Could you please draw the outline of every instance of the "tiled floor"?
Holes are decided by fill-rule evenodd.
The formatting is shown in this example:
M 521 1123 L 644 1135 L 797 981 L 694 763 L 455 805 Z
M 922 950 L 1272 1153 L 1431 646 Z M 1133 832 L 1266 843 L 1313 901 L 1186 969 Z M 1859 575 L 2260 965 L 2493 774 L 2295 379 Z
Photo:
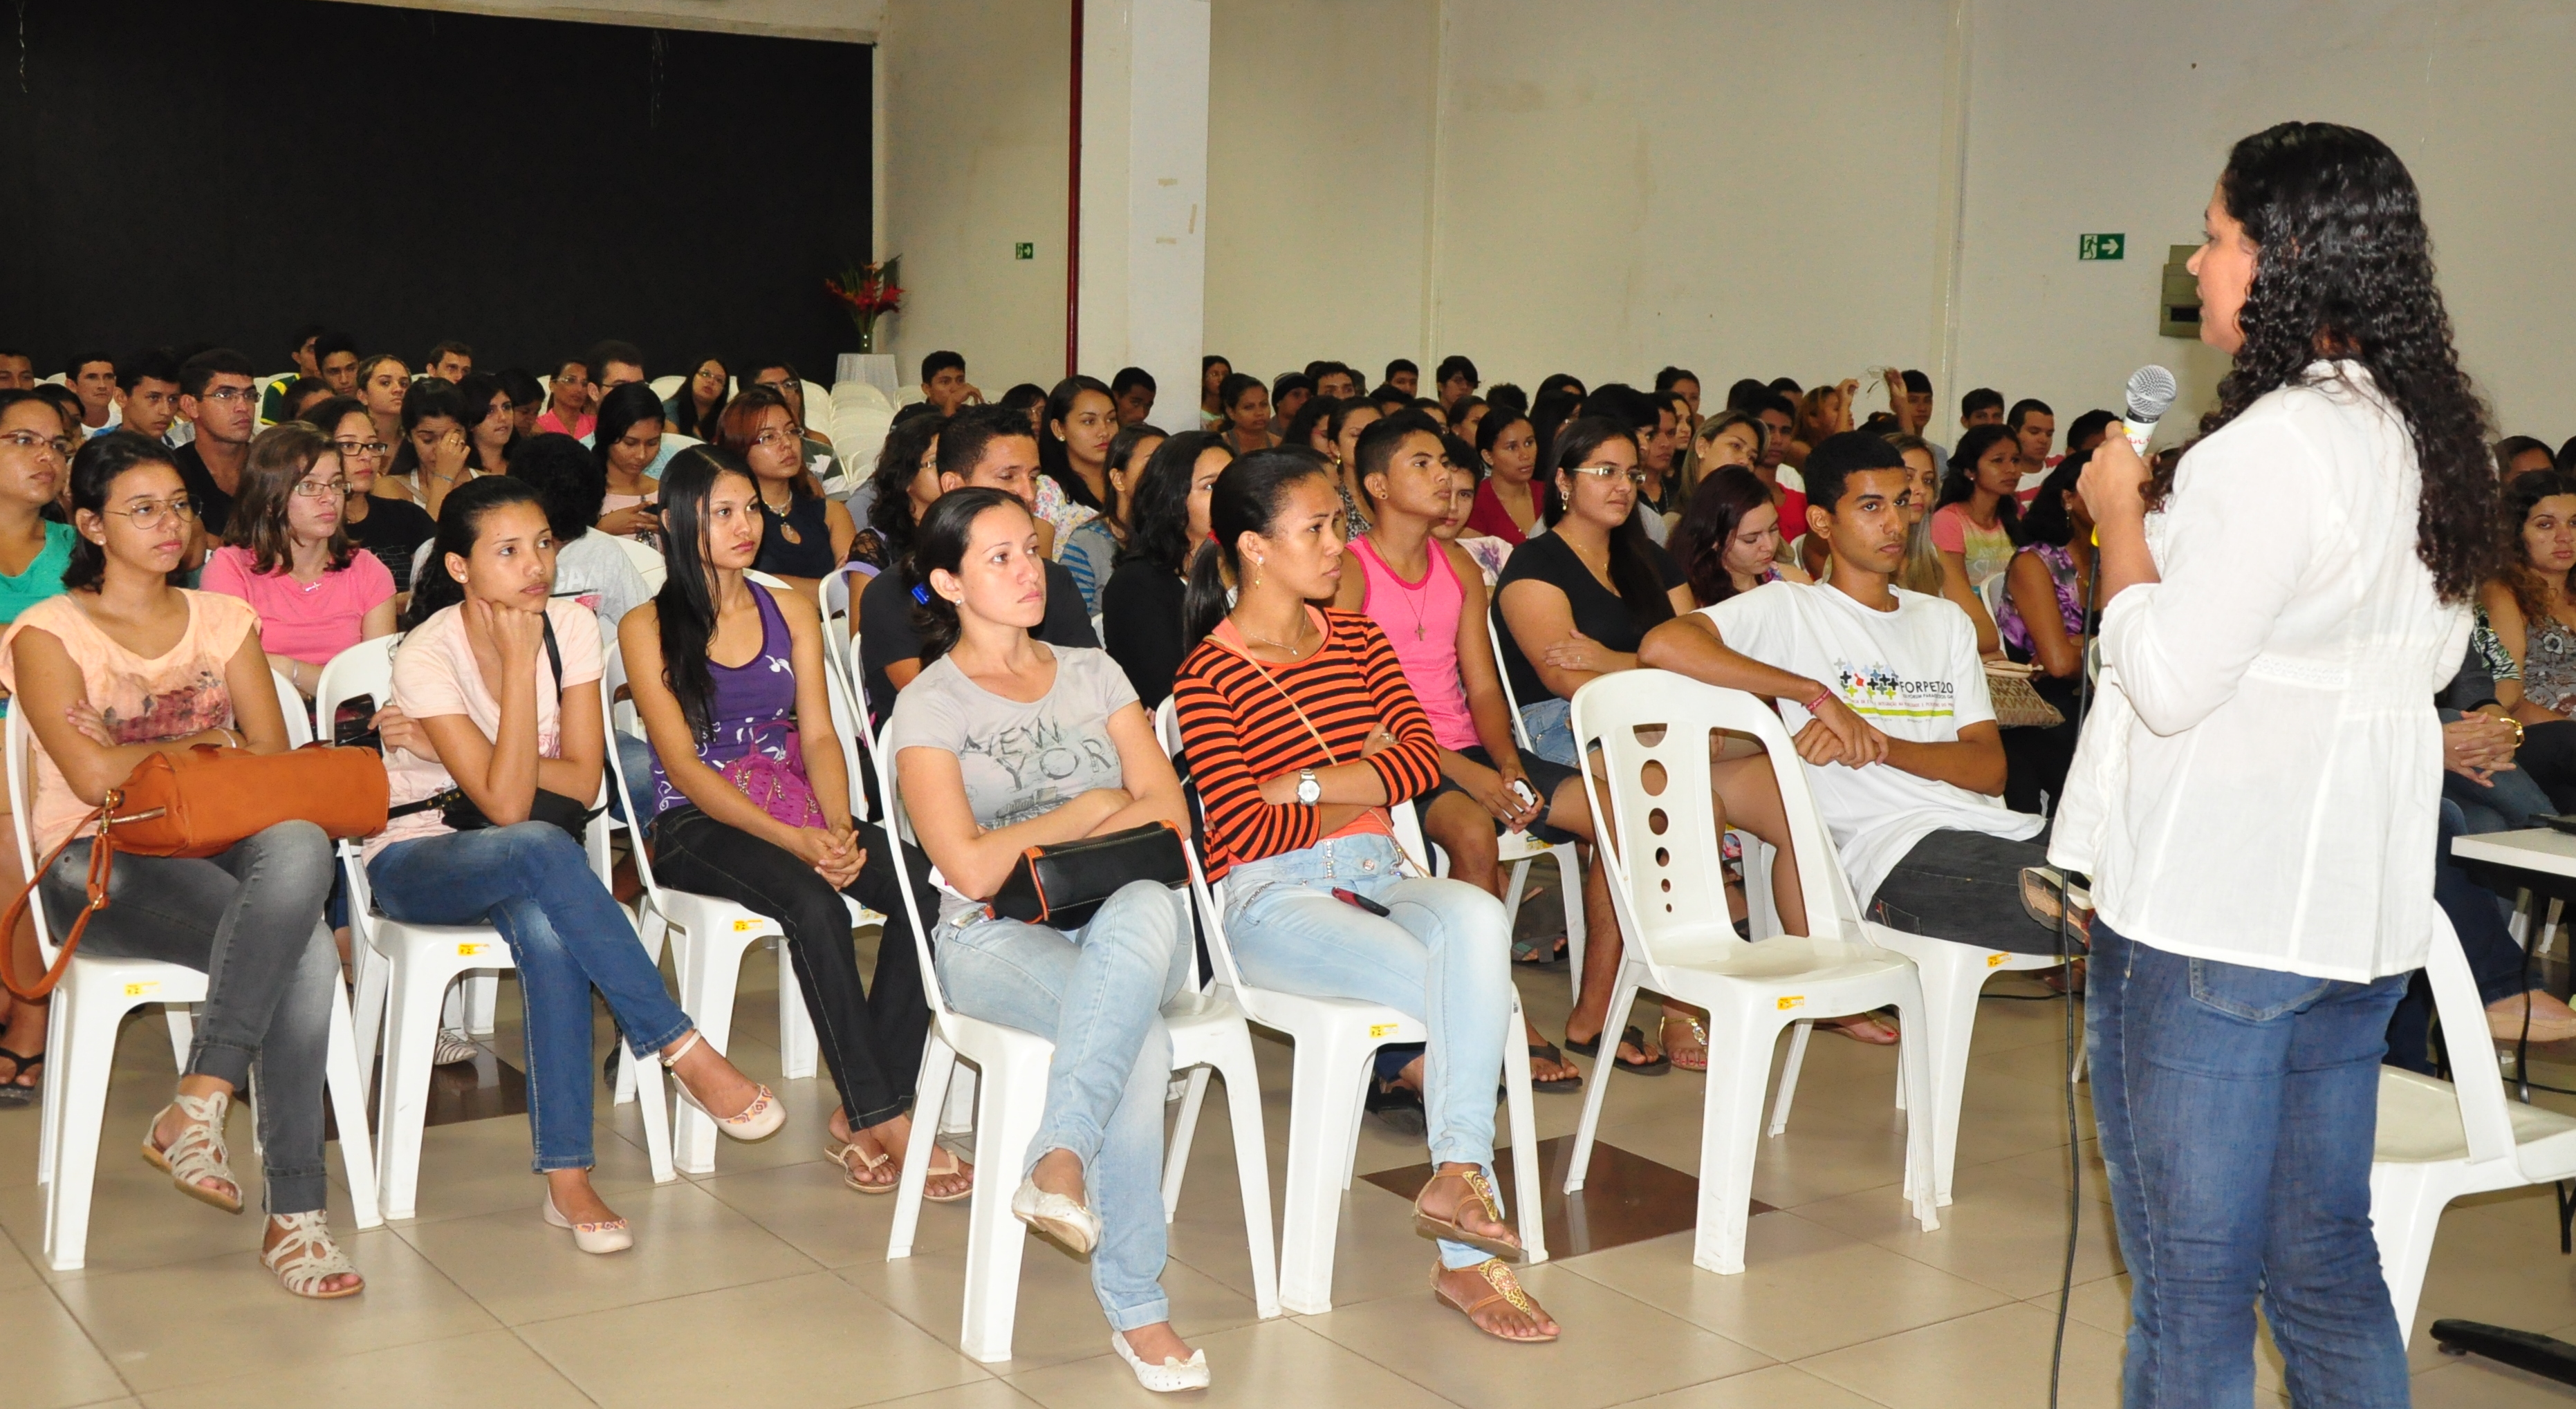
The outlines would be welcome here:
M 883 1259 L 892 1200 L 851 1194 L 819 1156 L 828 1086 L 789 1083 L 790 1129 L 765 1146 L 724 1145 L 715 1175 L 651 1186 L 633 1107 L 600 1115 L 600 1187 L 636 1224 L 639 1248 L 618 1258 L 586 1258 L 538 1220 L 523 1118 L 479 1120 L 429 1131 L 417 1219 L 347 1240 L 371 1286 L 356 1300 L 315 1305 L 289 1300 L 255 1262 L 256 1225 L 184 1200 L 126 1151 L 168 1089 L 170 1055 L 159 1023 L 130 1025 L 112 1095 L 87 1269 L 59 1276 L 42 1268 L 32 1113 L 0 1115 L 0 1409 L 82 1405 L 557 1405 L 1019 1409 L 1148 1402 L 1113 1356 L 1083 1268 L 1038 1242 L 1027 1251 L 1013 1361 L 983 1366 L 957 1352 L 964 1206 L 926 1208 L 914 1257 Z M 1897 1192 L 1903 1143 L 1890 1052 L 1827 1038 L 1814 1042 L 1789 1133 L 1763 1145 L 1745 1274 L 1722 1278 L 1691 1266 L 1687 1231 L 1549 1263 L 1525 1278 L 1567 1328 L 1560 1344 L 1528 1349 L 1485 1341 L 1423 1290 L 1431 1250 L 1411 1234 L 1404 1201 L 1362 1179 L 1346 1197 L 1332 1313 L 1259 1322 L 1252 1305 L 1227 1125 L 1214 1106 L 1201 1125 L 1164 1280 L 1179 1328 L 1206 1348 L 1217 1375 L 1212 1405 L 1706 1409 L 2037 1406 L 2043 1402 L 2067 1203 L 2058 1006 L 1991 997 L 1980 1011 L 1953 1204 L 1936 1234 L 1915 1229 Z M 2456 1205 L 2443 1224 L 2422 1318 L 2464 1316 L 2576 1336 L 2576 1260 L 2559 1256 L 2547 1190 Z M 2126 1296 L 2090 1142 L 2063 1403 L 2114 1405 Z M 1602 1139 L 1686 1173 L 1696 1168 L 1701 1078 L 1678 1074 L 1613 1081 Z M 2576 1392 L 2432 1350 L 2418 1325 L 2416 1403 L 2496 1409 L 2576 1403 Z M 753 958 L 737 1010 L 735 1055 L 756 1073 L 775 1078 L 773 968 Z M 1287 1048 L 1259 1045 L 1274 1185 L 1284 1177 Z M 1543 1028 L 1556 1031 L 1567 999 L 1563 971 L 1523 971 L 1521 987 Z M 1371 1124 L 1360 1141 L 1363 1172 L 1415 1164 L 1424 1153 Z M 1541 1135 L 1571 1132 L 1579 1097 L 1539 1097 Z M 2277 1355 L 2260 1369 L 2265 1404 L 2282 1404 Z

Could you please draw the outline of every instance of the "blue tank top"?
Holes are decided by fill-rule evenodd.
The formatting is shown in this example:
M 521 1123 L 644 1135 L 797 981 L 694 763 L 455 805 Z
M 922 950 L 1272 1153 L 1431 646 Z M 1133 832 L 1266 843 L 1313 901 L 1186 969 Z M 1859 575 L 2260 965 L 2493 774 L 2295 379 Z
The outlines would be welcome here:
M 791 635 L 771 591 L 755 583 L 750 585 L 762 619 L 762 639 L 758 654 L 740 667 L 708 662 L 713 688 L 709 708 L 712 736 L 699 742 L 700 761 L 718 771 L 755 750 L 801 769 L 801 751 L 791 751 L 797 727 L 797 682 L 793 666 Z M 672 785 L 657 755 L 653 770 L 655 815 L 688 803 L 686 795 Z

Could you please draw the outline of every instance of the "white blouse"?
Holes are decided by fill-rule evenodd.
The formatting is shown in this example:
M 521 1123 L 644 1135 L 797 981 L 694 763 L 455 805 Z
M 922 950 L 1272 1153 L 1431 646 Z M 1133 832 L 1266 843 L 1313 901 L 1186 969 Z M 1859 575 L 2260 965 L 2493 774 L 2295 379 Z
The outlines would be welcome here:
M 2125 937 L 2172 953 L 2359 983 L 2422 966 L 2430 932 L 2442 749 L 2433 695 L 2459 668 L 2471 623 L 2469 604 L 2441 602 L 2417 551 L 2419 468 L 2410 435 L 2357 362 L 2310 365 L 2303 385 L 2270 392 L 2185 457 L 2158 534 L 2160 582 L 2127 589 L 2107 609 L 2101 629 L 2104 705 L 2089 723 L 2051 852 L 2056 863 L 2091 871 L 2097 912 Z

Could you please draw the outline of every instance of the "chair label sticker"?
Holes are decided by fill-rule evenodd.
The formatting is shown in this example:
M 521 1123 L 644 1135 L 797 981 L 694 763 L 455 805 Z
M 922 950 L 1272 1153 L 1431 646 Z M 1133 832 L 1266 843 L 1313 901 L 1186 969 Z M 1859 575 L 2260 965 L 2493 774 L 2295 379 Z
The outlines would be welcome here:
M 1803 1007 L 1807 1001 L 1804 995 L 1786 995 L 1779 997 L 1776 1001 L 1778 1010 L 1785 1011 Z

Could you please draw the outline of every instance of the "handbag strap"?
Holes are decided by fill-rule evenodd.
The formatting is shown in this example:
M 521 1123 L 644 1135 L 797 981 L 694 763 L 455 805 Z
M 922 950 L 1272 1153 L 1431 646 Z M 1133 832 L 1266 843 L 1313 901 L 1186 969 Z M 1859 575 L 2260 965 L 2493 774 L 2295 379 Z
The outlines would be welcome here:
M 1251 666 L 1286 702 L 1325 756 L 1328 766 L 1341 766 L 1337 754 L 1294 697 L 1267 667 L 1247 651 L 1233 646 L 1211 635 L 1208 639 L 1221 649 L 1230 651 Z M 1389 840 L 1393 843 L 1404 861 L 1424 877 L 1433 876 L 1433 871 L 1412 855 L 1396 834 L 1391 811 L 1392 803 L 1369 806 L 1364 811 L 1378 814 L 1385 823 Z
M 91 917 L 109 904 L 108 887 L 113 861 L 112 811 L 120 802 L 119 793 L 110 792 L 102 805 L 80 821 L 41 863 L 0 918 L 0 985 L 17 999 L 29 1002 L 46 1002 L 67 971 L 77 951 Z M 81 828 L 94 820 L 99 825 L 87 867 L 85 904 L 61 941 L 55 960 L 32 984 L 22 985 L 15 970 L 13 943 L 7 942 L 34 899 L 39 885 L 71 844 L 81 838 Z

